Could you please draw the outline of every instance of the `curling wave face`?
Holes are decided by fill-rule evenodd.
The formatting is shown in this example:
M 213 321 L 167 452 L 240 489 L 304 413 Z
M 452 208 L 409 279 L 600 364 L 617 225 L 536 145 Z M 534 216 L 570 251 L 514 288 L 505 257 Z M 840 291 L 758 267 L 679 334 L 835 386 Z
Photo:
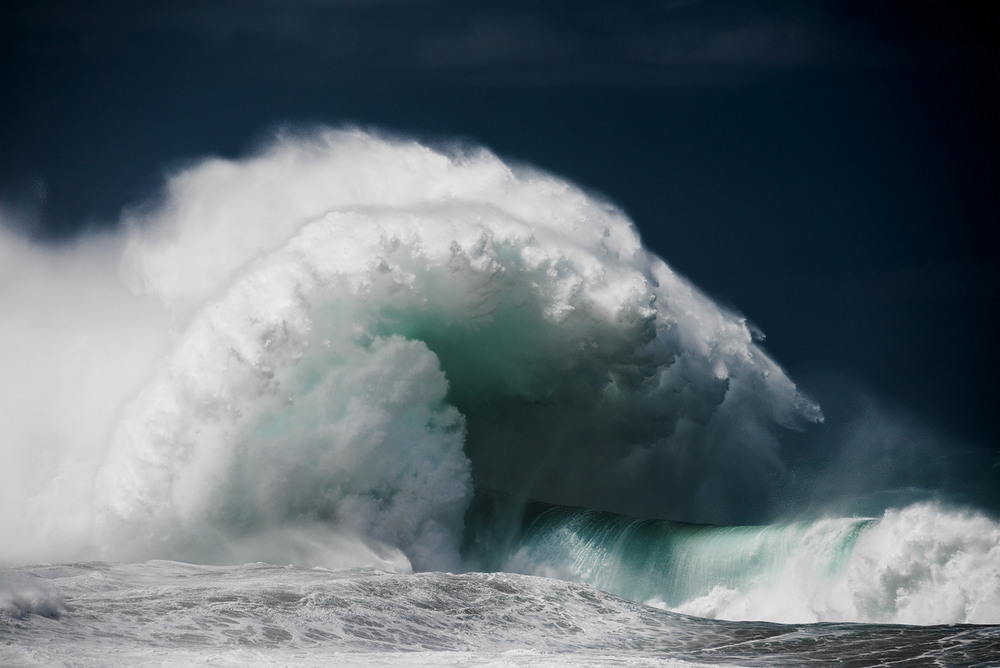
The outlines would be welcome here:
M 467 550 L 471 561 L 486 569 L 540 575 L 581 582 L 653 606 L 702 617 L 737 620 L 751 619 L 790 623 L 829 621 L 920 624 L 945 623 L 996 623 L 1000 616 L 1000 590 L 996 565 L 1000 563 L 1000 525 L 979 514 L 949 510 L 928 502 L 886 512 L 880 518 L 832 518 L 757 526 L 718 526 L 638 519 L 601 511 L 535 503 L 529 504 L 519 524 L 505 537 L 486 518 L 496 515 L 495 500 L 476 499 Z
M 278 559 L 346 566 L 358 560 L 401 568 L 455 568 L 463 515 L 475 485 L 568 502 L 689 514 L 726 512 L 754 494 L 751 474 L 735 485 L 734 468 L 766 474 L 775 463 L 773 429 L 819 418 L 818 410 L 756 345 L 745 320 L 720 308 L 642 247 L 632 223 L 617 209 L 552 176 L 506 164 L 484 149 L 437 149 L 360 132 L 326 130 L 301 139 L 286 138 L 247 161 L 207 160 L 171 177 L 160 199 L 126 215 L 120 263 L 126 284 L 148 304 L 152 297 L 171 324 L 147 370 L 109 402 L 107 423 L 94 427 L 83 484 L 62 485 L 58 475 L 32 492 L 48 512 L 71 503 L 76 524 L 69 533 L 88 551 L 115 558 L 171 557 L 200 561 Z M 42 549 L 64 538 L 66 526 L 46 525 L 53 535 L 26 542 Z

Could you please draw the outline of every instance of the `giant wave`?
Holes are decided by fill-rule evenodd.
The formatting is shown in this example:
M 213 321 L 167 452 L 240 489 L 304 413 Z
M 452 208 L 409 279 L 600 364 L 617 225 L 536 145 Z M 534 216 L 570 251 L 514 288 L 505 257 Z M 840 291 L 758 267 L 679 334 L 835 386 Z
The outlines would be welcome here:
M 429 145 L 352 128 L 283 135 L 257 155 L 242 160 L 206 159 L 172 174 L 159 197 L 126 212 L 116 234 L 95 234 L 58 249 L 42 248 L 0 230 L 0 304 L 7 315 L 0 350 L 6 370 L 0 428 L 7 454 L 0 478 L 0 560 L 7 564 L 103 559 L 117 561 L 167 559 L 210 565 L 262 561 L 334 568 L 373 567 L 397 572 L 483 568 L 483 556 L 470 553 L 466 524 L 484 522 L 472 499 L 495 493 L 514 501 L 490 530 L 508 551 L 493 567 L 579 580 L 673 610 L 738 619 L 1000 622 L 1000 528 L 988 518 L 929 505 L 888 512 L 882 520 L 830 519 L 756 529 L 646 525 L 636 543 L 631 519 L 581 514 L 567 506 L 702 523 L 759 521 L 782 473 L 781 435 L 822 420 L 821 412 L 760 347 L 754 328 L 741 316 L 718 305 L 643 246 L 631 221 L 612 204 L 554 176 L 503 161 L 483 148 Z M 563 506 L 537 516 L 523 534 L 521 511 L 530 498 Z M 792 576 L 788 560 L 830 573 L 835 586 L 815 586 L 812 571 Z M 775 567 L 772 557 L 791 544 L 791 555 Z M 943 592 L 952 597 L 944 608 L 928 603 Z

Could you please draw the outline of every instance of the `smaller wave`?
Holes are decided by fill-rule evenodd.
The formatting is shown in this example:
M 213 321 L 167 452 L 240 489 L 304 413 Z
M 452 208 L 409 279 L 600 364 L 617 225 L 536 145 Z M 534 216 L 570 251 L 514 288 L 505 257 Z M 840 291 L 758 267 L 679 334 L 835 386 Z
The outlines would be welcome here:
M 43 584 L 15 577 L 9 578 L 0 574 L 0 613 L 12 618 L 21 619 L 31 615 L 37 615 L 50 618 L 57 618 L 66 613 L 66 606 L 63 597 Z
M 854 551 L 846 574 L 852 596 L 851 600 L 859 618 L 918 624 L 966 622 L 973 623 L 1000 623 L 1000 524 L 979 513 L 946 510 L 934 503 L 912 505 L 900 510 L 890 510 L 861 536 Z
M 522 524 L 503 545 L 503 557 L 491 565 L 498 569 L 588 583 L 601 589 L 668 610 L 710 618 L 791 622 L 843 621 L 916 624 L 1000 623 L 1000 525 L 981 514 L 949 510 L 931 502 L 888 511 L 880 518 L 835 518 L 758 526 L 723 527 L 634 518 L 607 512 L 534 503 L 528 505 Z M 483 555 L 486 542 L 470 547 L 470 555 Z M 499 544 L 493 541 L 485 550 L 495 550 Z

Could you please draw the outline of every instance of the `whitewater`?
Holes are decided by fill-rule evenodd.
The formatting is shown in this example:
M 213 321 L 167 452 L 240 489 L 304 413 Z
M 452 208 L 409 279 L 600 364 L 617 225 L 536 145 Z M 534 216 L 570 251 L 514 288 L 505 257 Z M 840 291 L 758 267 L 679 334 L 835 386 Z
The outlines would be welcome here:
M 0 663 L 5 665 L 282 664 L 291 665 L 766 665 L 840 661 L 850 665 L 992 665 L 1000 655 L 1000 524 L 985 511 L 930 498 L 863 516 L 777 514 L 788 473 L 781 446 L 822 422 L 824 414 L 761 347 L 762 334 L 740 314 L 715 302 L 644 247 L 632 221 L 613 204 L 560 178 L 464 143 L 425 143 L 362 129 L 285 131 L 243 159 L 206 158 L 173 170 L 158 195 L 128 208 L 114 227 L 54 246 L 20 237 L 14 214 L 0 211 L 0 440 Z

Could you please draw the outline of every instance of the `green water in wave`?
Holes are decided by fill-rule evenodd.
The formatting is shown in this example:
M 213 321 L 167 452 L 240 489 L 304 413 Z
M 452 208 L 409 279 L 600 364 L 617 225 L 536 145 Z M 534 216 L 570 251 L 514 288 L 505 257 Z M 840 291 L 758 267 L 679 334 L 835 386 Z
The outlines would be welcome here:
M 737 591 L 777 584 L 783 580 L 819 581 L 833 579 L 841 572 L 861 532 L 875 520 L 855 518 L 796 522 L 758 526 L 719 526 L 635 518 L 604 511 L 528 502 L 519 515 L 502 502 L 479 498 L 467 517 L 466 557 L 489 569 L 553 576 L 587 583 L 636 601 L 654 601 L 673 608 L 720 587 Z

